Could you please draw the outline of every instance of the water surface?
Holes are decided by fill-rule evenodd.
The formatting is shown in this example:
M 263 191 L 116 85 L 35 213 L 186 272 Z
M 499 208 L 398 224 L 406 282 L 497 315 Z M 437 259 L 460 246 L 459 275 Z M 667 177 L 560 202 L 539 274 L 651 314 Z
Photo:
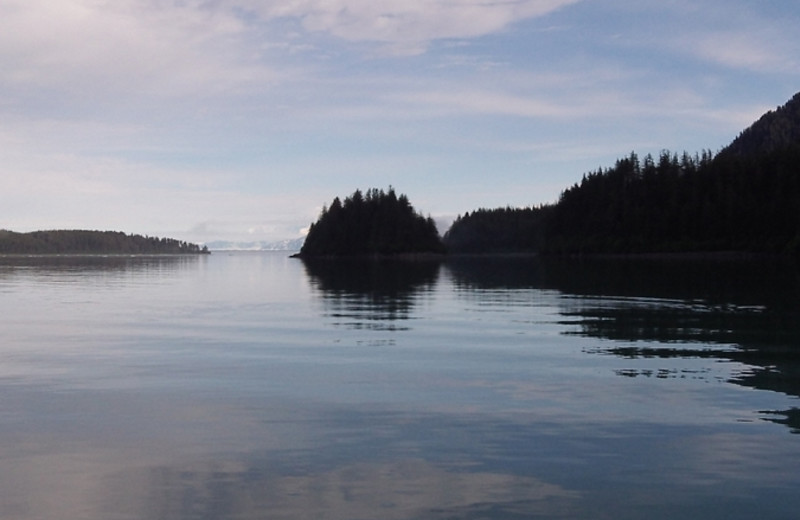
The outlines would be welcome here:
M 4 258 L 0 263 L 0 308 L 3 320 L 0 369 L 0 519 L 270 519 L 753 518 L 794 518 L 799 508 L 800 415 L 798 365 L 798 277 L 795 268 L 780 263 L 544 262 L 531 259 L 460 260 L 443 263 L 300 262 L 281 253 L 220 253 L 197 257 Z

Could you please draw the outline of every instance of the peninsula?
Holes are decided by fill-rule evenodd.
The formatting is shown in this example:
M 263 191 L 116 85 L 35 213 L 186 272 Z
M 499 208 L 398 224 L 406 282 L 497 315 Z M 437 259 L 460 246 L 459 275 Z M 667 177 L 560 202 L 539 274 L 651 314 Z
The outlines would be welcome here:
M 75 255 L 114 254 L 166 255 L 187 254 L 209 254 L 208 248 L 175 239 L 133 235 L 129 235 L 122 232 L 81 230 L 53 230 L 22 233 L 5 230 L 0 230 L 0 254 L 9 255 L 45 255 L 52 254 Z

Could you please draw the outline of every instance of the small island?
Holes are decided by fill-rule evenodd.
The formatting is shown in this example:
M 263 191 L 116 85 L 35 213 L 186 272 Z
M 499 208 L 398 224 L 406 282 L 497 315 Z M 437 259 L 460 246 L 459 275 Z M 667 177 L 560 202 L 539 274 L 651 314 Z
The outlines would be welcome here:
M 114 255 L 180 255 L 209 254 L 207 247 L 169 238 L 162 238 L 137 235 L 129 235 L 122 232 L 110 231 L 76 230 L 53 230 L 22 233 L 5 230 L 0 230 L 0 255 L 95 255 L 99 254 Z
M 418 213 L 403 194 L 397 196 L 392 187 L 387 190 L 371 189 L 363 193 L 359 189 L 342 201 L 337 196 L 328 207 L 324 207 L 317 221 L 312 224 L 300 252 L 293 256 L 301 258 L 340 258 L 344 257 L 407 258 L 440 255 L 444 253 L 444 248 L 433 220 Z

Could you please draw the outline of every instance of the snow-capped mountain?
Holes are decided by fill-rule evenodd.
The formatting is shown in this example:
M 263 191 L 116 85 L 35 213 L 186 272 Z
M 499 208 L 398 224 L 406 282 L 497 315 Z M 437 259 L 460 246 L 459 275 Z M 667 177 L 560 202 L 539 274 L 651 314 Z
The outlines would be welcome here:
M 208 242 L 205 245 L 212 251 L 283 251 L 299 251 L 303 244 L 305 237 L 294 239 L 288 239 L 274 242 L 258 241 L 243 242 L 241 241 L 228 241 L 220 240 Z

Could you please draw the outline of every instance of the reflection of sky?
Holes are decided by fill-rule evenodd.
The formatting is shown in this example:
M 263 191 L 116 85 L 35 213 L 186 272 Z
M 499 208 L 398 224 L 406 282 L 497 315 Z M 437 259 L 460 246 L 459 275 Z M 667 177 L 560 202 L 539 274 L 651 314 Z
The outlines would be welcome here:
M 797 477 L 791 462 L 799 451 L 791 436 L 776 436 L 766 423 L 734 423 L 723 431 L 711 425 L 663 425 L 617 420 L 604 423 L 584 414 L 583 425 L 534 408 L 524 412 L 393 410 L 376 404 L 328 405 L 243 395 L 216 398 L 161 395 L 155 403 L 148 394 L 75 392 L 55 399 L 48 408 L 31 393 L 17 396 L 50 416 L 3 423 L 0 482 L 0 512 L 3 518 L 352 518 L 533 518 L 597 518 L 598 510 L 615 513 L 614 518 L 675 518 L 674 514 L 690 515 L 713 499 L 716 508 L 703 518 L 743 518 L 761 508 L 763 518 L 780 518 L 792 508 Z M 771 495 L 785 500 L 761 505 L 749 497 Z
M 245 465 L 212 463 L 173 468 L 160 468 L 140 476 L 143 489 L 137 489 L 146 499 L 137 504 L 141 509 L 132 511 L 144 519 L 156 513 L 167 517 L 182 518 L 192 511 L 213 511 L 223 517 L 291 519 L 302 518 L 326 518 L 343 520 L 441 518 L 479 514 L 491 510 L 509 514 L 545 513 L 567 507 L 575 494 L 533 478 L 483 472 L 449 471 L 418 459 L 386 463 L 356 463 L 313 474 L 273 475 Z M 117 490 L 112 488 L 104 490 L 112 497 Z
M 796 467 L 800 446 L 784 426 L 765 421 L 758 410 L 785 410 L 795 401 L 784 395 L 730 384 L 730 375 L 741 364 L 718 358 L 628 358 L 605 354 L 611 346 L 662 347 L 657 341 L 622 341 L 577 334 L 588 301 L 566 296 L 553 289 L 455 286 L 448 276 L 407 291 L 411 327 L 403 329 L 340 327 L 328 315 L 323 292 L 310 288 L 301 263 L 274 255 L 215 256 L 167 273 L 115 274 L 115 283 L 85 291 L 56 284 L 9 284 L 0 279 L 5 317 L 12 319 L 0 348 L 0 519 L 230 518 L 560 518 L 790 518 L 798 508 Z M 663 368 L 675 369 L 668 377 L 657 377 Z M 47 302 L 43 313 L 34 312 L 39 301 Z

